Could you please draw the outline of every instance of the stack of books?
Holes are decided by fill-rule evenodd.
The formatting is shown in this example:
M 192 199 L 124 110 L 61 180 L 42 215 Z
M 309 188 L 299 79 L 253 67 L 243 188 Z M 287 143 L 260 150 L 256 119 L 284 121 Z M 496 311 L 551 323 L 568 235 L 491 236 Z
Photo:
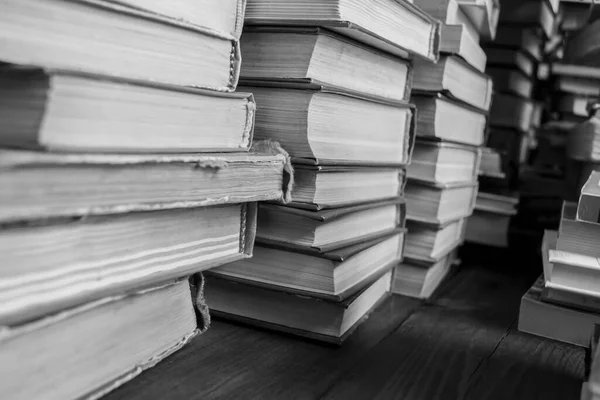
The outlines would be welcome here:
M 258 213 L 257 242 L 253 258 L 232 263 L 213 270 L 207 277 L 206 297 L 213 314 L 227 319 L 333 343 L 341 343 L 390 292 L 393 268 L 402 260 L 405 240 L 405 167 L 410 161 L 414 145 L 415 109 L 409 102 L 413 75 L 412 56 L 433 61 L 438 59 L 439 23 L 414 5 L 402 0 L 388 2 L 347 0 L 327 1 L 298 1 L 293 3 L 251 0 L 248 4 L 242 43 L 241 89 L 253 93 L 257 101 L 255 136 L 278 141 L 291 156 L 295 171 L 295 183 L 288 206 L 261 204 Z
M 239 68 L 239 41 L 244 11 L 244 1 L 222 0 L 218 2 L 178 1 L 178 8 L 147 0 L 102 1 L 10 0 L 3 2 L 0 24 L 0 247 L 3 258 L 0 279 L 0 392 L 11 399 L 100 397 L 184 346 L 209 324 L 200 279 L 187 280 L 193 273 L 250 256 L 255 233 L 256 201 L 283 199 L 289 178 L 284 177 L 287 157 L 274 151 L 259 153 L 250 152 L 256 105 L 250 93 L 235 93 Z
M 456 254 L 456 249 L 464 240 L 467 218 L 472 214 L 478 189 L 478 177 L 480 161 L 492 91 L 491 79 L 484 74 L 486 58 L 478 42 L 482 33 L 481 25 L 470 19 L 468 12 L 470 6 L 450 0 L 416 0 L 416 4 L 442 21 L 441 57 L 437 64 L 424 60 L 415 60 L 412 102 L 417 106 L 418 112 L 416 144 L 411 164 L 407 169 L 408 180 L 406 189 L 408 230 L 406 242 L 405 259 L 397 268 L 394 286 L 394 293 L 422 298 L 429 297 L 447 274 Z M 491 25 L 490 35 L 495 34 L 495 25 Z
M 563 206 L 559 230 L 545 232 L 542 250 L 544 268 L 543 275 L 525 295 L 522 300 L 519 321 L 519 330 L 586 347 L 595 323 L 600 323 L 600 270 L 598 266 L 600 255 L 598 240 L 600 236 L 600 172 L 593 172 L 582 189 L 578 203 L 565 202 Z

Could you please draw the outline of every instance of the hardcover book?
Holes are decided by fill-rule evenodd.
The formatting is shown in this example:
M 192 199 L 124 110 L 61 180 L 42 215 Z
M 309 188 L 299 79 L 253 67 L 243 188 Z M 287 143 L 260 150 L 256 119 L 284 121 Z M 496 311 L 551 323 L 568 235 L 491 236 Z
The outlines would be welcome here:
M 437 184 L 415 180 L 409 180 L 405 190 L 405 196 L 407 203 L 407 219 L 415 221 L 433 224 L 443 225 L 451 221 L 470 216 L 474 209 L 478 188 L 477 182 L 466 182 L 450 184 Z
M 66 399 L 99 398 L 137 376 L 144 370 L 152 367 L 184 346 L 198 333 L 197 322 L 188 281 L 183 281 L 145 289 L 88 303 L 20 326 L 4 327 L 0 343 L 0 372 L 3 378 L 0 382 L 0 389 L 6 398 L 17 399 L 49 398 Z
M 415 60 L 414 67 L 413 90 L 417 92 L 437 93 L 441 92 L 446 95 L 452 98 L 466 103 L 478 109 L 485 111 L 489 110 L 491 103 L 492 89 L 493 83 L 489 77 L 472 67 L 459 57 L 455 56 L 443 56 L 437 64 L 420 60 Z M 468 86 L 465 82 L 469 82 Z
M 439 261 L 460 244 L 463 242 L 466 219 L 459 219 L 442 225 L 423 223 L 415 221 L 407 221 L 407 227 L 408 233 L 406 238 L 405 253 L 404 251 L 405 258 L 431 263 L 435 263 Z
M 436 183 L 449 184 L 461 182 L 473 182 L 477 180 L 481 158 L 481 153 L 479 148 L 446 142 L 435 142 L 423 140 L 417 140 L 413 154 L 411 163 L 407 168 L 407 178 Z
M 268 139 L 277 141 L 290 155 L 294 162 L 318 165 L 344 164 L 349 165 L 388 165 L 401 166 L 409 164 L 415 132 L 414 108 L 406 103 L 396 103 L 378 102 L 326 89 L 316 90 L 285 87 L 258 87 L 240 86 L 240 90 L 248 91 L 254 94 L 257 104 L 255 135 L 256 139 Z
M 426 299 L 430 298 L 451 270 L 451 267 L 458 261 L 457 256 L 457 251 L 454 250 L 438 261 L 433 263 L 425 262 L 415 259 L 406 259 L 395 268 L 392 286 L 392 293 L 405 296 L 422 299 Z
M 0 325 L 13 325 L 80 304 L 188 275 L 251 256 L 256 232 L 256 202 L 220 206 L 145 212 L 52 221 L 47 223 L 9 225 L 0 230 L 0 246 L 3 250 L 3 268 L 0 274 Z
M 0 144 L 4 146 L 45 149 L 54 151 L 117 152 L 224 152 L 247 151 L 252 143 L 254 117 L 256 106 L 252 95 L 248 93 L 226 93 L 108 77 L 72 71 L 15 67 L 0 68 L 0 100 L 0 137 Z
M 230 92 L 234 90 L 237 84 L 240 64 L 239 43 L 244 12 L 244 1 L 223 0 L 216 3 L 204 0 L 191 5 L 186 2 L 184 7 L 168 7 L 155 1 L 143 0 L 83 0 L 74 2 L 67 0 L 7 0 L 3 3 L 0 21 L 0 52 L 4 62 L 54 69 L 64 69 L 138 80 Z M 201 11 L 192 15 L 187 13 L 192 10 Z M 181 18 L 185 12 L 186 18 Z
M 371 96 L 382 99 L 396 101 L 405 101 L 409 99 L 412 82 L 412 70 L 410 62 L 364 45 L 349 38 L 321 28 L 249 26 L 245 31 L 241 41 L 243 61 L 241 75 L 241 84 L 258 85 L 275 82 L 292 82 L 319 87 L 330 87 L 364 96 Z
M 392 0 L 376 1 L 372 0 L 296 1 L 292 4 L 284 0 L 249 0 L 247 6 L 245 22 L 248 25 L 311 26 L 321 26 L 389 53 L 405 58 L 416 55 L 434 62 L 438 60 L 439 46 L 439 22 L 411 3 L 403 0 Z

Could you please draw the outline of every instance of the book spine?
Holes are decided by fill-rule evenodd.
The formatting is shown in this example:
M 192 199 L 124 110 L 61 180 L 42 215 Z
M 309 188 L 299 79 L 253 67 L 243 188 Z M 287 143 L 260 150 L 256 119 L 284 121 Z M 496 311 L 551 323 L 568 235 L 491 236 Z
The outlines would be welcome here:
M 403 148 L 404 153 L 402 159 L 402 165 L 409 165 L 411 161 L 416 139 L 416 129 L 417 111 L 416 107 L 412 106 L 408 110 L 409 115 L 406 120 L 406 124 L 403 130 L 404 138 L 404 143 Z
M 245 203 L 241 208 L 240 240 L 240 253 L 243 254 L 244 258 L 251 258 L 253 254 L 254 245 L 256 237 L 257 219 L 257 202 Z

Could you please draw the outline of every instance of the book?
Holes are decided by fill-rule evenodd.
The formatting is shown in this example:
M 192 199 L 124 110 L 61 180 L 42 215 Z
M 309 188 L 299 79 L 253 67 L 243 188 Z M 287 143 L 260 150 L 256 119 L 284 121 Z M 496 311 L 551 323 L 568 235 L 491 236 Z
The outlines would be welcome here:
M 551 274 L 547 282 L 553 286 L 561 288 L 566 288 L 572 292 L 576 292 L 591 297 L 600 297 L 600 284 L 598 281 L 600 274 L 600 270 L 597 257 L 557 250 L 549 249 L 549 261 L 552 265 Z
M 590 18 L 592 14 L 593 6 L 594 2 L 591 0 L 561 0 L 560 11 L 562 18 L 560 22 L 560 29 L 566 32 L 571 32 L 580 30 L 586 26 L 590 22 Z
M 435 142 L 423 140 L 416 140 L 411 163 L 407 168 L 407 177 L 410 179 L 416 179 L 429 182 L 447 184 L 459 182 L 473 182 L 477 180 L 481 155 L 479 149 L 475 147 L 445 142 Z
M 368 168 L 333 166 L 310 166 L 298 164 L 294 170 L 294 188 L 291 194 L 291 200 L 288 204 L 293 207 L 314 210 L 320 210 L 367 203 L 377 201 L 394 199 L 403 195 L 406 178 L 405 172 L 399 168 L 386 168 L 372 167 Z
M 414 180 L 409 180 L 405 189 L 405 196 L 407 203 L 407 219 L 415 221 L 442 225 L 455 220 L 472 215 L 478 188 L 477 183 L 435 184 Z
M 562 112 L 582 117 L 589 117 L 588 109 L 589 103 L 593 101 L 593 99 L 586 96 L 583 96 L 571 94 L 565 94 L 560 97 L 558 104 L 558 110 Z
M 577 204 L 572 202 L 565 201 L 563 204 L 560 224 L 558 234 L 558 239 L 556 243 L 556 250 L 570 253 L 574 253 L 594 257 L 600 257 L 600 247 L 598 241 L 600 234 L 600 224 L 585 222 L 576 220 L 577 208 Z
M 515 214 L 519 203 L 518 193 L 507 192 L 502 194 L 485 192 L 481 190 L 478 193 L 476 201 L 476 209 L 484 211 L 495 212 L 509 214 Z
M 4 327 L 0 341 L 1 373 L 3 377 L 0 387 L 4 396 L 12 399 L 55 398 L 65 399 L 98 398 L 127 382 L 181 348 L 199 333 L 188 280 L 182 280 L 175 283 L 144 289 L 119 296 L 111 297 L 72 308 L 20 326 Z
M 410 162 L 410 157 L 414 135 L 413 108 L 405 103 L 381 103 L 348 95 L 336 91 L 285 88 L 240 86 L 240 90 L 252 92 L 257 102 L 255 133 L 256 139 L 269 139 L 277 141 L 290 155 L 295 162 L 314 164 L 383 165 L 405 165 Z
M 261 204 L 258 214 L 257 242 L 275 242 L 292 247 L 315 249 L 322 252 L 329 251 L 361 242 L 390 232 L 404 225 L 405 213 L 405 201 L 401 198 L 397 199 L 324 210 L 308 210 L 271 204 Z
M 474 42 L 478 43 L 480 39 L 480 33 L 473 23 L 459 6 L 457 0 L 415 0 L 414 4 L 430 15 L 434 18 L 440 20 L 444 25 L 462 26 L 468 33 Z
M 543 58 L 542 50 L 544 41 L 543 37 L 537 33 L 535 27 L 522 27 L 511 25 L 498 25 L 497 34 L 495 40 L 485 42 L 496 47 L 503 47 L 522 50 L 521 51 L 537 62 L 541 62 Z
M 416 260 L 420 260 L 429 263 L 437 262 L 448 255 L 448 253 L 462 243 L 466 220 L 464 219 L 459 219 L 442 225 L 423 223 L 415 221 L 407 221 L 407 226 L 408 234 L 406 235 L 404 256 L 409 259 Z
M 500 14 L 500 4 L 499 0 L 457 0 L 459 7 L 473 23 L 482 36 L 493 40 L 495 38 Z
M 264 239 L 255 247 L 253 257 L 220 266 L 208 272 L 208 276 L 215 275 L 225 278 L 250 282 L 256 285 L 279 289 L 287 292 L 308 293 L 312 296 L 338 301 L 347 298 L 349 293 L 354 293 L 367 281 L 389 269 L 402 259 L 405 233 L 400 229 L 395 234 L 368 240 L 339 249 L 325 252 L 300 246 L 283 244 L 279 241 L 266 244 Z
M 463 25 L 453 25 L 441 24 L 441 35 L 440 52 L 444 53 L 457 55 L 466 61 L 470 65 L 480 72 L 485 72 L 487 57 L 485 53 L 477 41 L 473 38 L 468 29 Z
M 47 153 L 24 150 L 6 150 L 0 150 L 0 186 L 11 190 L 0 190 L 0 223 L 16 222 L 25 220 L 121 213 L 136 211 L 161 210 L 233 203 L 289 199 L 290 181 L 286 157 L 282 154 L 255 153 L 229 154 L 177 154 L 133 155 Z
M 582 187 L 577 209 L 576 220 L 585 222 L 596 223 L 600 223 L 600 172 L 596 171 L 592 171 L 584 186 Z
M 600 315 L 595 313 L 588 312 L 560 306 L 542 301 L 541 297 L 544 285 L 542 276 L 540 277 L 522 298 L 520 308 L 518 324 L 519 331 L 568 343 L 583 347 L 587 346 L 588 341 L 595 324 L 600 323 Z
M 0 325 L 14 325 L 90 301 L 119 294 L 136 288 L 149 286 L 251 256 L 256 227 L 256 203 L 242 203 L 233 205 L 132 213 L 61 220 L 44 223 L 9 225 L 0 230 L 0 245 L 3 249 L 4 267 L 0 276 Z
M 86 0 L 74 2 L 63 0 L 8 0 L 3 6 L 2 18 L 0 22 L 0 52 L 4 62 L 54 69 L 62 69 L 183 86 L 189 86 L 220 91 L 233 91 L 237 84 L 240 62 L 238 40 L 241 33 L 244 5 L 242 1 L 225 0 L 214 4 L 206 0 L 191 6 L 200 11 L 200 17 L 180 18 L 187 9 L 179 7 L 167 7 L 156 2 L 137 0 L 110 1 L 106 0 Z
M 406 259 L 395 268 L 392 286 L 392 293 L 405 296 L 422 299 L 426 299 L 430 298 L 451 270 L 451 268 L 457 260 L 457 251 L 455 250 L 433 264 L 423 262 L 418 260 Z
M 580 161 L 597 162 L 600 160 L 600 156 L 598 147 L 600 144 L 600 118 L 596 115 L 589 117 L 581 117 L 573 116 L 571 129 L 568 131 L 566 147 L 566 152 L 569 158 Z
M 246 324 L 274 330 L 310 339 L 340 345 L 369 314 L 375 308 L 388 296 L 391 288 L 392 272 L 389 271 L 373 282 L 342 301 L 324 301 L 322 298 L 296 294 L 270 288 L 266 288 L 211 276 L 207 278 L 206 299 L 213 316 Z
M 545 1 L 533 0 L 535 1 L 509 0 L 511 1 L 503 0 L 503 5 L 500 12 L 499 21 L 500 24 L 508 24 L 526 26 L 535 26 L 540 28 L 546 38 L 551 37 L 554 29 L 556 15 L 555 16 L 551 6 Z
M 535 82 L 518 70 L 514 70 L 503 68 L 499 68 L 491 67 L 486 70 L 486 72 L 492 79 L 494 83 L 494 88 L 496 92 L 501 92 L 510 94 L 514 94 L 527 99 L 531 98 Z
M 490 115 L 490 124 L 495 127 L 515 129 L 521 132 L 527 132 L 530 128 L 532 124 L 532 118 L 534 106 L 533 102 L 527 99 L 503 93 L 495 93 Z
M 495 247 L 508 248 L 509 244 L 508 239 L 508 234 L 512 215 L 516 215 L 516 210 L 508 212 L 497 210 L 492 211 L 487 209 L 479 208 L 477 204 L 474 211 L 467 221 L 465 239 L 469 242 Z
M 492 81 L 485 75 L 469 65 L 463 60 L 456 56 L 443 56 L 437 64 L 435 64 L 422 60 L 415 60 L 414 65 L 413 90 L 431 93 L 434 92 L 441 92 L 454 99 L 462 101 L 474 107 L 484 111 L 488 111 L 490 107 L 492 91 Z M 469 85 L 465 85 L 464 82 L 469 82 Z
M 521 50 L 501 47 L 495 47 L 485 46 L 484 48 L 487 58 L 487 68 L 492 67 L 496 67 L 514 69 L 521 71 L 524 75 L 532 79 L 536 78 L 536 63 Z
M 2 121 L 0 132 L 0 145 L 7 146 L 61 151 L 108 152 L 221 152 L 247 151 L 251 145 L 255 110 L 256 106 L 251 93 L 225 93 L 122 79 L 73 71 L 6 67 L 0 69 L 0 98 L 7 99 L 0 103 L 0 117 Z
M 411 101 L 416 107 L 418 111 L 416 119 L 417 121 L 416 135 L 420 137 L 436 140 L 445 140 L 453 142 L 476 146 L 482 145 L 484 141 L 485 128 L 487 123 L 486 115 L 478 110 L 464 105 L 464 104 L 450 100 L 444 96 L 415 94 L 411 96 Z
M 248 26 L 241 40 L 242 56 L 244 61 L 241 68 L 241 84 L 259 84 L 264 81 L 277 81 L 302 83 L 309 85 L 337 88 L 362 95 L 397 101 L 409 100 L 411 86 L 412 70 L 409 62 L 376 49 L 364 45 L 351 39 L 321 28 Z
M 411 3 L 403 0 L 367 1 L 360 0 L 310 1 L 299 1 L 291 5 L 288 1 L 278 0 L 249 0 L 247 6 L 245 20 L 245 25 L 319 26 L 332 30 L 389 53 L 405 58 L 415 55 L 437 62 L 439 50 L 439 22 Z
M 557 89 L 558 89 L 564 92 L 571 93 L 582 96 L 600 96 L 600 68 L 578 65 L 555 63 L 550 66 L 552 75 L 557 75 Z
M 507 176 L 505 170 L 506 169 L 505 158 L 501 152 L 496 149 L 485 147 L 481 149 L 481 160 L 479 172 L 480 175 L 491 178 L 496 178 L 502 180 L 506 179 Z

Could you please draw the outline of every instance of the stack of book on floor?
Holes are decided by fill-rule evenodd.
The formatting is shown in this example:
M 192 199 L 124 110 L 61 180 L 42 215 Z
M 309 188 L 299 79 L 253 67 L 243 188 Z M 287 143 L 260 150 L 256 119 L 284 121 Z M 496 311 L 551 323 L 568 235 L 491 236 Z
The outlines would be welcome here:
M 542 252 L 544 264 L 544 274 L 525 295 L 522 300 L 519 322 L 519 330 L 582 346 L 587 345 L 595 323 L 600 323 L 600 225 L 599 221 L 600 209 L 600 172 L 593 172 L 584 186 L 578 203 L 564 202 L 558 231 L 545 231 Z
M 3 2 L 0 29 L 0 243 L 2 258 L 0 278 L 0 390 L 6 399 L 58 398 L 63 399 L 97 398 L 129 380 L 185 345 L 210 323 L 200 286 L 191 287 L 188 278 L 194 273 L 251 255 L 256 214 L 256 201 L 283 199 L 285 155 L 251 152 L 255 104 L 251 93 L 230 93 L 236 88 L 239 60 L 237 55 L 244 1 L 222 0 L 218 3 L 182 1 L 177 9 L 151 1 L 106 1 L 16 0 Z M 194 293 L 198 294 L 198 310 L 194 310 Z
M 207 301 L 213 314 L 227 319 L 333 343 L 341 343 L 390 292 L 393 268 L 402 260 L 405 237 L 405 167 L 410 161 L 414 145 L 415 109 L 409 103 L 413 70 L 409 55 L 436 61 L 438 57 L 439 23 L 412 4 L 404 1 L 388 2 L 337 0 L 335 9 L 325 0 L 319 8 L 312 2 L 295 2 L 293 7 L 275 2 L 249 1 L 242 45 L 243 60 L 241 75 L 244 90 L 254 93 L 257 103 L 255 135 L 260 138 L 277 140 L 291 156 L 295 171 L 295 185 L 288 206 L 261 204 L 258 214 L 257 241 L 253 258 L 229 264 L 214 270 L 207 277 Z
M 406 189 L 408 230 L 406 242 L 405 259 L 397 268 L 394 283 L 394 293 L 423 298 L 429 297 L 447 274 L 456 254 L 455 249 L 463 242 L 467 218 L 472 214 L 478 187 L 478 176 L 481 153 L 480 148 L 483 144 L 492 89 L 491 81 L 483 72 L 485 68 L 485 57 L 478 43 L 480 33 L 474 24 L 454 1 L 428 0 L 417 0 L 416 4 L 431 12 L 433 16 L 445 22 L 442 29 L 442 43 L 445 43 L 453 30 L 461 30 L 470 41 L 466 41 L 482 58 L 476 63 L 456 49 L 442 46 L 440 61 L 434 64 L 426 60 L 415 60 L 412 103 L 418 108 L 417 138 L 411 164 L 407 170 L 408 180 Z

